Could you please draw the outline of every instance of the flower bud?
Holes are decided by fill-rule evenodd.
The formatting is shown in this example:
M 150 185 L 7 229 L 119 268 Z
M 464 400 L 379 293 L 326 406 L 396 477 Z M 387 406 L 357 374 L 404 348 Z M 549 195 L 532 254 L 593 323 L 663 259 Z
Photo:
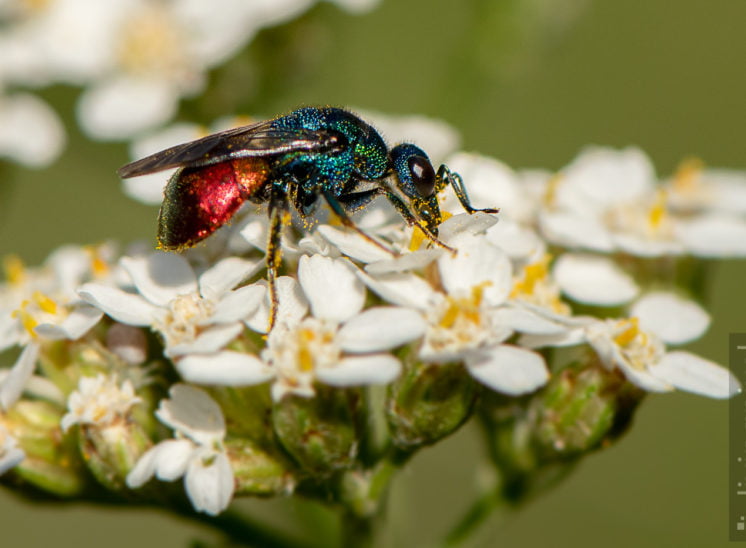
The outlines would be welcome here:
M 296 481 L 290 470 L 292 466 L 285 458 L 278 454 L 274 454 L 247 440 L 241 439 L 232 439 L 226 441 L 225 445 L 231 464 L 236 482 L 236 495 L 241 494 L 259 496 L 266 496 L 290 494 L 294 490 Z
M 417 363 L 407 367 L 400 377 L 391 385 L 386 407 L 392 440 L 399 448 L 410 449 L 433 443 L 455 431 L 471 414 L 479 387 L 465 371 L 461 364 L 429 364 Z
M 43 401 L 30 401 L 20 400 L 8 411 L 3 422 L 8 431 L 15 439 L 19 448 L 25 452 L 25 458 L 11 470 L 17 476 L 37 488 L 54 496 L 71 497 L 79 495 L 85 491 L 90 477 L 85 470 L 74 442 L 68 437 L 64 436 L 60 429 L 60 419 L 64 411 L 56 405 Z
M 314 474 L 326 475 L 340 469 L 348 468 L 352 464 L 357 452 L 358 444 L 358 409 L 360 401 L 360 392 L 355 389 L 341 389 L 334 387 L 317 386 L 315 396 L 307 398 L 288 394 L 273 407 L 273 425 L 278 438 L 284 447 L 302 468 Z

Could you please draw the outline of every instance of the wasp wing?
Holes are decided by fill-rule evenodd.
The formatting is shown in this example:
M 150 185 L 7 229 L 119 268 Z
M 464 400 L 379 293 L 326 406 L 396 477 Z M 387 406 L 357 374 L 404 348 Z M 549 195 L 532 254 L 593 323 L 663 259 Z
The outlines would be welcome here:
M 122 178 L 138 176 L 177 167 L 197 167 L 209 165 L 236 158 L 265 156 L 299 151 L 321 153 L 333 151 L 343 145 L 341 135 L 333 131 L 322 129 L 316 130 L 273 127 L 273 119 L 252 125 L 234 128 L 217 133 L 186 143 L 174 146 L 123 166 L 117 173 Z

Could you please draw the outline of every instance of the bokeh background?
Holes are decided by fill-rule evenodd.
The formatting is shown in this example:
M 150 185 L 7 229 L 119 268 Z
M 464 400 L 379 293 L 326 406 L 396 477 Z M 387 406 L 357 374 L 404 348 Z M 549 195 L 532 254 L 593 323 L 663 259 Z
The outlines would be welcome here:
M 696 154 L 709 165 L 746 169 L 746 39 L 743 32 L 746 2 L 738 0 L 627 0 L 621 3 L 598 0 L 383 0 L 375 10 L 357 17 L 323 2 L 292 22 L 262 31 L 250 45 L 211 74 L 208 94 L 181 103 L 180 118 L 205 123 L 225 114 L 273 115 L 303 104 L 343 105 L 398 114 L 418 113 L 446 120 L 462 133 L 464 148 L 495 156 L 514 167 L 562 168 L 585 144 L 639 145 L 650 154 L 662 176 L 671 172 L 682 158 Z M 474 545 L 584 547 L 726 546 L 728 538 L 728 404 L 682 393 L 648 397 L 627 436 L 610 449 L 588 457 L 566 481 L 530 505 L 491 520 Z M 74 105 L 79 89 L 58 85 L 38 91 L 64 117 L 70 144 L 57 162 L 38 172 L 4 163 L 0 169 L 0 254 L 17 253 L 29 264 L 37 264 L 61 244 L 154 239 L 157 210 L 125 198 L 114 170 L 129 160 L 125 144 L 105 144 L 87 139 L 76 129 Z M 183 547 L 192 539 L 215 540 L 212 532 L 153 511 L 32 503 L 0 490 L 0 528 L 3 546 Z M 386 546 L 428 546 L 468 507 L 472 473 L 481 447 L 473 430 L 469 428 L 415 457 L 395 483 L 383 540 Z M 709 295 L 714 321 L 708 335 L 691 348 L 706 357 L 727 365 L 729 333 L 746 331 L 746 261 L 716 264 Z M 286 507 L 272 501 L 239 502 L 257 515 L 283 528 Z M 289 511 L 310 523 L 330 519 L 321 508 L 298 504 Z

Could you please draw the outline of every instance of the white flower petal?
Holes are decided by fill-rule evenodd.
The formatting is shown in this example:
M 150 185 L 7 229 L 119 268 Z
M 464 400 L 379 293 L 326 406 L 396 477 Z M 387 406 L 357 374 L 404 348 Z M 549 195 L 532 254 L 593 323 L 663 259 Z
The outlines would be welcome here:
M 601 252 L 611 252 L 615 248 L 611 235 L 603 224 L 597 218 L 561 211 L 548 213 L 543 211 L 539 217 L 540 232 L 551 242 L 569 248 L 581 248 Z
M 558 284 L 564 293 L 574 300 L 584 303 L 602 306 L 610 306 L 623 304 L 633 299 L 638 294 L 638 288 L 633 279 L 625 273 L 612 261 L 605 257 L 582 254 L 567 254 L 560 255 L 554 266 L 553 273 Z
M 372 355 L 344 357 L 335 367 L 322 368 L 316 371 L 316 378 L 323 383 L 335 386 L 353 386 L 377 384 L 385 384 L 391 382 L 400 374 L 401 364 L 396 358 L 388 354 L 372 354 Z
M 278 296 L 277 325 L 284 324 L 294 325 L 301 320 L 308 310 L 308 303 L 299 285 L 294 278 L 283 276 L 276 279 Z M 263 288 L 263 297 L 255 314 L 245 321 L 246 325 L 251 329 L 259 333 L 266 333 L 269 325 L 270 298 L 266 280 L 262 280 L 256 285 Z
M 213 354 L 195 354 L 184 357 L 176 362 L 177 369 L 184 380 L 198 384 L 236 386 L 261 384 L 271 379 L 273 375 L 268 366 L 255 356 L 249 354 L 230 351 L 223 351 Z
M 428 282 L 416 275 L 407 273 L 395 274 L 387 274 L 382 276 L 372 277 L 361 271 L 357 271 L 357 275 L 369 288 L 386 301 L 401 306 L 412 307 L 424 310 L 435 293 Z
M 165 356 L 172 357 L 194 353 L 208 353 L 217 352 L 234 339 L 243 331 L 243 324 L 237 321 L 229 324 L 214 325 L 203 331 L 192 341 L 178 344 L 165 348 Z
M 450 242 L 456 247 L 458 252 L 454 257 L 450 252 L 443 255 L 437 260 L 442 283 L 449 294 L 455 293 L 470 294 L 474 287 L 483 286 L 485 298 L 489 304 L 499 305 L 508 297 L 512 283 L 512 270 L 510 261 L 502 250 L 489 242 L 485 238 L 468 235 L 462 236 Z
M 230 462 L 224 453 L 207 453 L 200 455 L 190 461 L 185 480 L 186 492 L 195 510 L 203 512 L 214 516 L 226 509 L 230 504 L 234 490 L 234 477 Z
M 365 287 L 355 274 L 355 269 L 346 261 L 342 259 L 334 259 L 317 255 L 301 257 L 298 269 L 298 279 L 309 301 L 313 315 L 319 318 L 342 322 L 352 317 L 362 310 L 365 298 Z
M 26 456 L 23 450 L 17 447 L 13 446 L 11 447 L 0 447 L 0 477 L 9 470 L 13 468 L 22 462 Z
M 171 253 L 156 252 L 147 256 L 129 257 L 123 257 L 121 261 L 122 265 L 131 277 L 140 294 L 152 303 L 161 306 L 165 306 L 177 296 L 197 292 L 198 288 L 196 277 L 190 265 L 182 256 Z
M 379 275 L 398 272 L 403 272 L 422 269 L 444 253 L 444 250 L 439 248 L 434 248 L 430 249 L 422 249 L 409 253 L 404 253 L 394 258 L 389 258 L 385 260 L 376 261 L 365 266 L 365 270 L 372 275 Z
M 35 168 L 40 168 L 50 164 L 60 155 L 65 143 L 65 136 L 64 129 L 55 112 L 44 102 L 31 94 L 23 93 L 0 97 L 0 156 L 6 156 L 27 166 Z
M 51 324 L 40 324 L 35 329 L 36 333 L 46 338 L 53 340 L 60 340 L 65 339 L 76 340 L 81 337 L 97 324 L 103 315 L 103 312 L 98 308 L 85 304 L 81 304 L 74 307 L 68 316 L 59 325 Z
M 147 205 L 159 205 L 163 202 L 164 196 L 164 188 L 175 171 L 176 170 L 168 170 L 125 179 L 122 182 L 124 193 L 129 197 Z
M 150 326 L 158 308 L 138 295 L 128 293 L 113 287 L 95 283 L 83 284 L 79 290 L 79 294 L 82 299 L 100 309 L 110 317 L 124 324 L 138 326 Z
M 218 405 L 204 390 L 184 384 L 174 384 L 169 391 L 170 399 L 162 400 L 156 414 L 160 421 L 199 443 L 208 443 L 217 438 L 222 438 L 225 433 L 225 425 L 221 409 Z
M 742 391 L 738 379 L 727 370 L 715 363 L 690 353 L 682 351 L 668 352 L 660 362 L 650 367 L 650 373 L 664 380 L 679 389 L 713 398 L 722 399 L 729 398 Z
M 450 244 L 461 234 L 473 235 L 482 233 L 499 222 L 497 215 L 483 212 L 475 212 L 471 214 L 465 213 L 452 216 L 445 220 L 439 227 L 439 237 L 445 242 Z
M 653 292 L 645 295 L 634 304 L 631 309 L 631 315 L 640 318 L 640 327 L 655 334 L 668 344 L 683 344 L 697 339 L 708 329 L 710 322 L 710 316 L 704 309 L 694 302 L 680 297 L 672 293 L 658 292 Z
M 372 352 L 394 348 L 411 341 L 423 335 L 427 326 L 421 314 L 411 309 L 394 307 L 375 307 L 366 310 L 348 321 L 339 331 L 337 337 L 337 342 L 343 350 L 356 353 Z
M 194 445 L 188 440 L 166 440 L 151 448 L 142 455 L 128 475 L 126 479 L 127 486 L 133 489 L 143 486 L 154 475 L 159 467 L 163 469 L 158 476 L 161 480 L 171 481 L 183 475 L 191 455 L 194 450 Z
M 199 286 L 200 294 L 205 298 L 209 300 L 216 301 L 225 294 L 258 271 L 263 265 L 262 260 L 252 260 L 235 257 L 228 257 L 219 261 L 206 271 L 199 278 Z
M 362 262 L 369 263 L 392 258 L 392 253 L 389 253 L 365 239 L 362 235 L 352 230 L 342 230 L 329 225 L 318 225 L 317 232 L 322 235 L 325 239 L 334 245 L 345 255 Z
M 0 407 L 4 410 L 8 410 L 20 397 L 27 383 L 34 372 L 39 352 L 39 346 L 35 343 L 30 343 L 23 350 L 12 367 L 10 371 L 0 383 Z
M 175 440 L 166 440 L 159 443 L 155 448 L 154 463 L 154 474 L 159 480 L 166 481 L 172 481 L 184 475 L 196 449 L 194 445 L 190 440 L 182 439 Z
M 511 395 L 519 395 L 532 392 L 545 384 L 550 377 L 543 358 L 539 354 L 516 346 L 501 345 L 494 348 L 468 355 L 466 359 L 466 365 L 469 372 L 479 382 L 496 391 Z
M 167 80 L 130 78 L 126 76 L 118 76 L 109 80 L 105 80 L 87 89 L 79 99 L 77 112 L 80 125 L 92 137 L 105 140 L 123 139 L 166 122 L 175 114 L 179 96 L 175 88 Z
M 528 307 L 521 306 L 501 307 L 494 311 L 495 324 L 508 326 L 513 330 L 524 334 L 545 335 L 558 335 L 567 331 L 568 327 L 545 314 L 541 314 Z
M 242 287 L 227 294 L 218 302 L 212 315 L 209 319 L 209 322 L 214 324 L 225 323 L 241 320 L 250 316 L 254 313 L 259 306 L 266 292 L 266 287 L 258 284 Z
M 746 222 L 742 218 L 726 216 L 721 214 L 701 217 L 688 221 L 680 223 L 677 234 L 692 254 L 699 257 L 713 257 L 717 258 L 732 257 L 746 257 Z

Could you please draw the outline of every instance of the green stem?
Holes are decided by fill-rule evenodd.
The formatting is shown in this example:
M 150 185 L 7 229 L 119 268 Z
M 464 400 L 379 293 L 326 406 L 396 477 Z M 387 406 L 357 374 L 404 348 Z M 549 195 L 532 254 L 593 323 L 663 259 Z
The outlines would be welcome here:
M 493 512 L 496 509 L 502 505 L 502 502 L 496 491 L 491 490 L 482 494 L 471 506 L 446 536 L 443 545 L 445 547 L 453 547 L 460 546 L 473 535 Z

